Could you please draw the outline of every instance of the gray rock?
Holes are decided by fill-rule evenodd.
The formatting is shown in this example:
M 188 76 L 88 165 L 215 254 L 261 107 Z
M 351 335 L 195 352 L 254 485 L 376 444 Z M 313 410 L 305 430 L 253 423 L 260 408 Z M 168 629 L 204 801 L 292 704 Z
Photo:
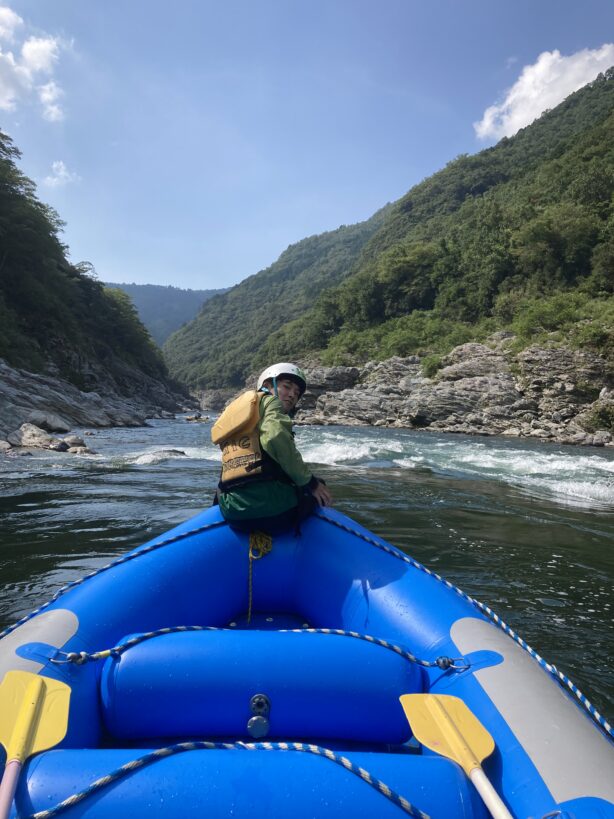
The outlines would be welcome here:
M 7 440 L 12 446 L 21 447 L 48 448 L 58 441 L 43 430 L 36 426 L 28 423 L 23 423 L 19 429 L 9 434 Z
M 584 432 L 579 432 L 570 436 L 570 443 L 582 445 L 587 443 L 590 436 Z
M 593 446 L 604 446 L 612 441 L 612 436 L 610 432 L 606 430 L 598 430 L 594 433 L 592 442 Z
M 435 420 L 442 420 L 453 414 L 465 419 L 470 414 L 479 414 L 481 410 L 492 404 L 499 406 L 509 406 L 519 398 L 512 376 L 508 374 L 495 374 L 488 376 L 481 376 L 423 385 L 408 396 L 403 403 L 401 412 L 403 416 L 413 420 L 423 427 Z
M 319 397 L 316 404 L 316 412 L 324 423 L 335 423 L 361 425 L 373 424 L 376 420 L 390 416 L 390 402 L 376 392 L 371 392 L 364 390 L 344 390 L 337 393 L 327 393 Z
M 319 383 L 330 388 L 318 396 L 314 404 L 303 406 L 297 418 L 300 423 L 425 427 L 450 432 L 473 434 L 503 434 L 515 437 L 527 436 L 564 443 L 611 445 L 607 429 L 594 434 L 596 420 L 614 414 L 614 388 L 612 366 L 601 357 L 588 351 L 571 350 L 563 347 L 531 347 L 517 354 L 510 352 L 511 334 L 496 334 L 490 339 L 491 345 L 471 343 L 459 346 L 443 359 L 443 367 L 432 380 L 424 377 L 418 357 L 395 357 L 382 362 L 369 362 L 360 369 L 357 382 L 349 387 L 337 378 L 318 372 Z
M 225 388 L 226 389 L 212 389 L 203 391 L 198 394 L 198 398 L 200 409 L 216 412 L 222 411 L 229 401 L 236 396 L 237 390 Z M 185 408 L 185 411 L 191 411 L 191 408 Z
M 538 404 L 536 400 L 524 398 L 521 398 L 517 401 L 516 401 L 511 405 L 510 410 L 513 412 L 527 412 L 525 411 L 536 412 L 538 409 Z
M 62 439 L 67 445 L 69 447 L 81 447 L 85 446 L 84 440 L 81 436 L 74 434 L 69 435 L 65 435 Z
M 509 366 L 505 358 L 485 345 L 474 343 L 468 343 L 455 348 L 450 354 L 443 359 L 444 366 L 437 374 L 437 380 L 454 380 L 509 372 Z
M 114 361 L 114 368 L 121 385 L 102 370 L 93 375 L 96 365 L 92 368 L 83 370 L 85 382 L 88 371 L 101 392 L 79 390 L 74 385 L 48 374 L 33 373 L 11 367 L 0 358 L 0 439 L 24 423 L 32 423 L 32 419 L 38 420 L 37 426 L 65 432 L 76 426 L 88 426 L 107 427 L 117 425 L 141 426 L 146 417 L 157 414 L 161 409 L 172 410 L 177 406 L 177 397 L 172 395 L 166 386 L 123 364 Z
M 0 453 L 6 452 L 11 449 L 11 445 L 8 441 L 2 440 L 0 440 Z
M 552 432 L 546 429 L 539 427 L 532 428 L 529 434 L 530 437 L 541 438 L 552 438 L 553 436 Z
M 62 433 L 69 432 L 71 428 L 71 424 L 54 413 L 47 413 L 39 411 L 32 411 L 26 420 L 30 423 L 48 432 L 58 432 Z
M 344 389 L 352 388 L 358 381 L 361 371 L 356 367 L 335 366 L 333 367 L 321 367 L 313 366 L 305 369 L 305 373 L 307 378 L 307 390 L 319 394 L 329 391 L 337 391 Z
M 405 358 L 396 356 L 384 361 L 366 363 L 359 374 L 359 380 L 361 384 L 372 386 L 380 385 L 397 386 L 404 390 L 408 387 L 402 383 L 408 379 L 412 381 L 416 379 L 423 380 L 419 356 L 412 356 Z
M 68 444 L 63 440 L 54 440 L 47 448 L 50 450 L 60 452 L 68 452 L 69 448 Z

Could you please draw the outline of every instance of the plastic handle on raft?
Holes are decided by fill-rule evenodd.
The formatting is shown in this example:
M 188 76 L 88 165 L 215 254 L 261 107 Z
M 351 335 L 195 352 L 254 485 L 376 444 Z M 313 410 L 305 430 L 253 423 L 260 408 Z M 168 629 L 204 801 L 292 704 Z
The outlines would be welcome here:
M 493 786 L 480 766 L 473 769 L 470 774 L 469 777 L 476 788 L 488 810 L 495 819 L 513 819 L 513 817 L 497 793 Z

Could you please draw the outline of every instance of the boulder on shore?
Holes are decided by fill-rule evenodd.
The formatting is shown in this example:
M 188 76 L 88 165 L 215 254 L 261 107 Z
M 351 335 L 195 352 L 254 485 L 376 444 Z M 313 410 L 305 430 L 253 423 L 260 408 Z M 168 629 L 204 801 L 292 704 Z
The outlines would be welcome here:
M 419 356 L 396 357 L 380 362 L 370 362 L 359 368 L 331 368 L 329 377 L 324 368 L 307 369 L 308 380 L 326 387 L 318 390 L 314 400 L 302 400 L 296 419 L 299 424 L 334 424 L 403 427 L 464 434 L 497 435 L 594 446 L 614 446 L 614 368 L 601 355 L 585 350 L 571 350 L 561 346 L 531 347 L 515 354 L 510 347 L 511 335 L 495 334 L 487 344 L 469 343 L 458 346 L 442 359 L 440 368 L 431 378 L 424 375 Z M 340 370 L 353 371 L 344 378 L 337 378 Z
M 7 440 L 12 446 L 21 447 L 28 447 L 50 449 L 52 445 L 60 443 L 59 439 L 54 438 L 42 429 L 30 423 L 24 423 L 15 431 L 9 434 Z

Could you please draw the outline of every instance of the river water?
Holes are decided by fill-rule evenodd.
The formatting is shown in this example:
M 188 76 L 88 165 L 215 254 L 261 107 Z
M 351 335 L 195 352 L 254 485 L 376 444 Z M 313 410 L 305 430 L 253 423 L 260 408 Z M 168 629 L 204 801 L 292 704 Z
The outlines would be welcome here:
M 299 427 L 296 440 L 305 458 L 332 488 L 336 507 L 444 576 L 495 611 L 545 658 L 567 673 L 604 715 L 614 717 L 614 636 L 612 580 L 614 576 L 614 450 L 567 447 L 494 438 L 465 437 L 404 430 L 334 427 Z M 41 451 L 30 457 L 0 457 L 0 627 L 6 626 L 47 600 L 61 586 L 186 519 L 210 504 L 219 473 L 219 452 L 209 441 L 210 424 L 176 421 L 153 421 L 145 428 L 98 430 L 86 440 L 98 455 L 79 456 Z

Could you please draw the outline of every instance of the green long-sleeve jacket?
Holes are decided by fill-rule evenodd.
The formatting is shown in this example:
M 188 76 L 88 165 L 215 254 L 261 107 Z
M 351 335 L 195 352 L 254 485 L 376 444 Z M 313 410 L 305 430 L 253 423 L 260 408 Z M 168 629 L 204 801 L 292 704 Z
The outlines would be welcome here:
M 295 444 L 292 432 L 292 420 L 284 411 L 282 404 L 274 395 L 263 393 L 259 404 L 259 436 L 262 449 L 279 464 L 293 484 L 275 480 L 256 481 L 219 494 L 219 502 L 222 513 L 227 520 L 242 520 L 268 517 L 284 513 L 297 505 L 297 487 L 302 490 L 315 480 L 311 472 L 305 464 Z

